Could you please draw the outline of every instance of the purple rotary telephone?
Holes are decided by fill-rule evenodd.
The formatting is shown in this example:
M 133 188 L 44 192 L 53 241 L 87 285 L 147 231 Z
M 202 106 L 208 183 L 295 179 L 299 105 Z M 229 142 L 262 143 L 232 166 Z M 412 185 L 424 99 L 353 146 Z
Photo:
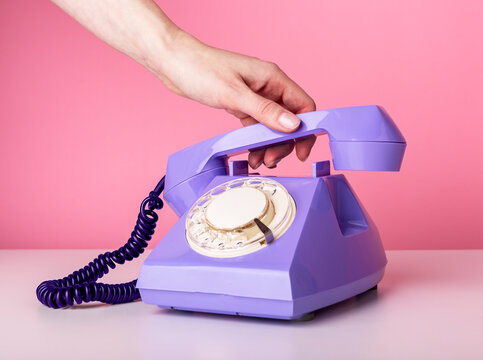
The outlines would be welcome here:
M 313 177 L 265 177 L 249 174 L 247 161 L 227 162 L 228 156 L 241 152 L 293 141 L 312 135 L 328 133 L 335 170 L 396 171 L 400 168 L 406 146 L 405 139 L 387 113 L 379 106 L 360 106 L 299 114 L 302 126 L 294 133 L 281 133 L 258 124 L 231 131 L 182 150 L 170 156 L 166 175 L 142 203 L 137 223 L 127 243 L 117 250 L 101 254 L 85 267 L 62 279 L 43 282 L 37 289 L 37 297 L 45 305 L 56 308 L 92 301 L 100 301 L 113 304 L 132 301 L 140 296 L 145 303 L 173 309 L 284 319 L 298 319 L 318 309 L 330 305 L 374 288 L 382 278 L 387 261 L 377 229 L 343 175 L 330 175 L 329 161 L 313 163 Z M 128 283 L 112 285 L 96 282 L 111 269 L 140 255 L 153 235 L 158 216 L 155 211 L 164 205 L 159 196 L 163 190 L 165 200 L 180 218 L 144 262 L 138 279 Z

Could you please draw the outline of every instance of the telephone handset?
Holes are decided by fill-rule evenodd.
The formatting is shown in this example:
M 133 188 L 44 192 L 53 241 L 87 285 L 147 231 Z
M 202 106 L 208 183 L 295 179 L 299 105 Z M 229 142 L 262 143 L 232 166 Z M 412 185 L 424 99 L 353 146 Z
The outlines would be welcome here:
M 387 113 L 380 106 L 359 106 L 303 113 L 298 115 L 301 121 L 299 129 L 292 133 L 283 133 L 272 130 L 260 124 L 244 127 L 209 139 L 173 154 L 169 157 L 166 176 L 166 186 L 164 198 L 178 216 L 185 212 L 200 195 L 200 190 L 217 175 L 227 175 L 227 156 L 249 150 L 253 150 L 314 135 L 328 133 L 334 168 L 339 170 L 399 171 L 406 145 L 404 137 Z
M 62 279 L 43 282 L 37 289 L 37 297 L 45 305 L 56 308 L 93 301 L 115 304 L 133 301 L 141 296 L 144 302 L 167 308 L 286 319 L 292 319 L 372 288 L 382 279 L 386 260 L 377 229 L 351 189 L 343 175 L 331 175 L 327 162 L 316 162 L 311 178 L 254 176 L 249 174 L 247 161 L 227 163 L 228 156 L 245 151 L 258 149 L 327 132 L 335 170 L 399 171 L 406 146 L 405 139 L 387 113 L 379 106 L 360 106 L 299 114 L 301 127 L 293 133 L 281 133 L 258 124 L 238 129 L 207 140 L 169 156 L 166 176 L 142 203 L 136 225 L 127 243 L 117 250 L 101 254 L 86 266 Z M 158 216 L 155 211 L 164 207 L 160 195 L 163 190 L 165 200 L 180 218 L 175 225 L 144 262 L 139 278 L 128 283 L 112 285 L 96 282 L 112 268 L 136 257 L 143 252 L 154 232 Z

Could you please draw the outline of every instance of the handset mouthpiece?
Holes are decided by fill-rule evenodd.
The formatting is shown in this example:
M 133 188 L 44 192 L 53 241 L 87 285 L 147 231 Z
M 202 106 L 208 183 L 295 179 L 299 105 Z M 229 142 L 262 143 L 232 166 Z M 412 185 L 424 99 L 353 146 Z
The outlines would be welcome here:
M 360 141 L 330 141 L 329 145 L 332 153 L 334 169 L 339 170 L 379 171 L 399 171 L 403 160 L 406 144 L 402 142 Z

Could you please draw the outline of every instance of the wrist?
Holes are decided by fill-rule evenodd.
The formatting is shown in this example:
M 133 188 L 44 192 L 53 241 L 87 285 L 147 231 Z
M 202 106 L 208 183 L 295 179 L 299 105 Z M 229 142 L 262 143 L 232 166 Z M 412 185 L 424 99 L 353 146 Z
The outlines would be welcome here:
M 161 28 L 158 32 L 158 37 L 160 46 L 160 50 L 163 54 L 171 52 L 176 42 L 180 40 L 178 39 L 187 33 L 172 22 L 162 24 Z
M 174 73 L 178 72 L 180 63 L 191 56 L 195 53 L 201 54 L 202 48 L 206 46 L 193 36 L 180 28 L 173 24 L 173 26 L 159 33 L 159 46 L 157 47 L 152 55 L 146 58 L 148 64 L 145 66 L 164 82 L 165 77 L 170 78 Z
M 139 59 L 135 59 L 150 71 L 158 77 L 161 77 L 165 73 L 169 57 L 173 56 L 174 50 L 179 39 L 185 32 L 170 21 L 161 21 L 154 29 L 154 33 L 147 39 L 146 43 Z

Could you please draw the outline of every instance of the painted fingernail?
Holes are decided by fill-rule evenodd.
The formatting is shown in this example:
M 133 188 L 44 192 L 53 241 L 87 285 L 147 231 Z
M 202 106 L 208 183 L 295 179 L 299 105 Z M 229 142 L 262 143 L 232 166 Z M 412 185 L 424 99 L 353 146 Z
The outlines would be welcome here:
M 283 126 L 285 128 L 289 130 L 294 130 L 299 127 L 300 122 L 299 118 L 296 116 L 290 113 L 283 113 L 279 116 L 278 120 L 279 124 Z

